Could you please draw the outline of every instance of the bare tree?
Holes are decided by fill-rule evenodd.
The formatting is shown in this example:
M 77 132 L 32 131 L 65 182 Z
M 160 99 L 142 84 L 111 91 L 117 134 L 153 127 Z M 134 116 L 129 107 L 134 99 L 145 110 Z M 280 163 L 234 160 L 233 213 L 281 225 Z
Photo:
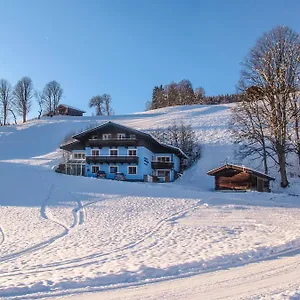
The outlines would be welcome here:
M 256 160 L 260 159 L 264 167 L 264 172 L 268 175 L 268 156 L 274 157 L 274 154 L 268 146 L 266 127 L 264 121 L 261 109 L 261 101 L 254 98 L 251 94 L 251 89 L 246 91 L 247 95 L 242 98 L 242 102 L 238 103 L 233 109 L 233 116 L 231 124 L 231 127 L 235 141 L 239 148 L 237 157 L 241 159 L 248 157 L 252 160 Z
M 46 85 L 43 90 L 42 95 L 43 100 L 46 112 L 48 115 L 53 116 L 56 112 L 56 110 L 63 95 L 63 90 L 60 85 L 57 81 L 51 81 L 46 84 Z
M 205 92 L 204 88 L 200 87 L 198 88 L 196 88 L 194 93 L 195 95 L 195 103 L 198 104 L 203 104 L 203 101 L 205 97 Z
M 201 150 L 200 144 L 195 132 L 192 128 L 190 124 L 181 121 L 179 122 L 175 122 L 171 125 L 166 128 L 168 129 L 159 129 L 149 132 L 160 141 L 167 144 L 180 148 L 183 152 L 187 154 L 189 158 L 189 166 L 193 164 L 197 160 L 200 158 Z
M 35 92 L 35 97 L 39 107 L 38 114 L 39 112 L 38 119 L 40 119 L 43 111 L 43 108 L 45 104 L 45 100 L 43 95 L 44 94 L 38 91 Z
M 103 106 L 103 100 L 101 96 L 99 95 L 92 97 L 89 102 L 89 106 L 90 108 L 95 107 L 96 109 L 96 114 L 97 116 L 102 115 L 103 115 L 102 104 Z
M 3 116 L 3 120 L 2 124 L 5 126 L 7 123 L 8 113 L 12 103 L 12 88 L 10 84 L 7 80 L 3 79 L 1 79 L 0 82 L 0 104 L 2 111 Z
M 15 112 L 11 109 L 8 109 L 8 111 L 12 114 L 14 121 L 15 124 L 17 124 L 17 120 Z
M 195 102 L 195 96 L 193 88 L 191 82 L 188 80 L 184 79 L 178 83 L 179 99 L 179 103 L 178 101 L 177 105 L 187 105 L 194 104 Z
M 257 42 L 255 46 L 247 57 L 243 65 L 243 69 L 241 74 L 240 87 L 247 97 L 246 91 L 251 87 L 251 97 L 261 101 L 260 115 L 264 120 L 265 129 L 269 132 L 268 140 L 272 148 L 277 156 L 272 158 L 278 163 L 281 178 L 281 187 L 288 187 L 288 181 L 286 168 L 287 164 L 287 155 L 290 150 L 289 138 L 288 140 L 290 124 L 294 122 L 294 111 L 290 109 L 290 100 L 292 96 L 297 90 L 300 62 L 300 36 L 288 27 L 278 26 L 263 35 Z
M 113 110 L 111 106 L 111 96 L 108 94 L 104 94 L 100 97 L 102 98 L 103 108 L 103 113 L 106 115 L 111 115 L 113 114 Z
M 165 103 L 166 101 L 165 105 L 168 106 L 172 106 L 176 105 L 180 102 L 180 98 L 178 84 L 174 82 L 171 82 L 171 83 L 165 86 L 164 88 L 165 94 Z
M 13 103 L 16 110 L 19 115 L 22 116 L 23 122 L 24 124 L 26 121 L 28 112 L 30 111 L 31 107 L 31 100 L 33 96 L 34 91 L 33 90 L 33 85 L 32 80 L 28 77 L 23 77 L 23 78 L 19 80 L 15 86 L 13 93 Z

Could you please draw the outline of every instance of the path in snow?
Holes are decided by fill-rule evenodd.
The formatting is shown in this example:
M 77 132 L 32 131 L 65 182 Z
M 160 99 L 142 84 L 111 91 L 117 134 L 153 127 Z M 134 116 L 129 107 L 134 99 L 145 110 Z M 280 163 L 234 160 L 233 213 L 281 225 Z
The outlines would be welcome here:
M 1 234 L 0 246 L 4 243 L 5 239 L 5 236 L 3 228 L 0 226 L 0 236 Z

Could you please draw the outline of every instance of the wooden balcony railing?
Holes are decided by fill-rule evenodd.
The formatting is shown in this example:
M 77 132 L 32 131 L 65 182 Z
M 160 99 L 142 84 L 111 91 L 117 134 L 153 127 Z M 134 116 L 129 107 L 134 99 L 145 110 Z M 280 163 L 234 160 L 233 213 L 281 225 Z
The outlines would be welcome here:
M 174 162 L 164 162 L 152 161 L 151 164 L 152 168 L 155 169 L 172 169 L 174 166 Z
M 88 140 L 88 144 L 91 146 L 135 146 L 137 143 L 137 139 L 135 138 L 110 138 L 108 139 L 90 139 Z
M 86 159 L 87 163 L 101 163 L 99 164 L 106 163 L 127 163 L 132 164 L 130 163 L 137 164 L 138 164 L 138 156 L 86 156 Z

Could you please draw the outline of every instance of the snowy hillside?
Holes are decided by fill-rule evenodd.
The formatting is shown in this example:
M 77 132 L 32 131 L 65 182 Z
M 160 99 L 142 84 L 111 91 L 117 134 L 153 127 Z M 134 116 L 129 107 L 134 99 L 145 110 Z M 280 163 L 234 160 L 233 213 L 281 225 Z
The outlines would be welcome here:
M 31 121 L 23 125 L 0 128 L 0 188 L 1 192 L 0 207 L 0 299 L 38 299 L 51 296 L 56 298 L 71 293 L 109 290 L 184 277 L 260 261 L 267 257 L 274 258 L 300 249 L 300 226 L 299 221 L 300 205 L 299 198 L 283 194 L 237 193 L 217 193 L 213 191 L 213 178 L 206 175 L 207 171 L 221 164 L 225 159 L 234 160 L 233 148 L 228 129 L 230 114 L 230 105 L 208 106 L 193 106 L 166 108 L 147 112 L 109 117 L 57 117 Z M 61 160 L 61 152 L 58 148 L 67 133 L 83 130 L 89 126 L 98 124 L 110 120 L 138 129 L 147 130 L 166 127 L 174 121 L 185 120 L 193 126 L 202 143 L 202 159 L 176 182 L 167 184 L 133 183 L 69 176 L 55 173 L 52 169 Z M 288 295 L 294 297 L 300 285 L 300 281 L 291 275 L 285 282 L 253 289 L 250 296 L 261 297 L 276 294 L 279 299 L 286 297 L 285 290 L 289 289 Z M 296 261 L 290 264 L 293 271 Z M 275 276 L 273 271 L 268 276 Z

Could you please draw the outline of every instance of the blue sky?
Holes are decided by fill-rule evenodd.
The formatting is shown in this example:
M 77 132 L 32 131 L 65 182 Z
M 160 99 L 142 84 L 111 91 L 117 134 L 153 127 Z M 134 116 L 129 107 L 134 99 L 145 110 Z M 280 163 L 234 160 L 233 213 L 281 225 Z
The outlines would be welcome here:
M 94 95 L 106 93 L 111 94 L 115 112 L 121 114 L 145 110 L 145 101 L 150 100 L 153 86 L 189 78 L 195 88 L 200 86 L 204 87 L 207 95 L 235 92 L 235 86 L 239 78 L 240 64 L 259 36 L 276 25 L 288 25 L 300 34 L 300 0 L 212 0 L 206 1 L 178 0 L 53 0 L 1 0 L 1 16 L 0 77 L 5 78 L 13 84 L 23 76 L 31 76 L 36 89 L 41 89 L 49 80 L 57 80 L 64 88 L 64 98 L 62 102 L 87 110 L 89 115 L 93 111 L 88 108 L 88 100 Z M 35 105 L 32 114 L 37 114 Z

